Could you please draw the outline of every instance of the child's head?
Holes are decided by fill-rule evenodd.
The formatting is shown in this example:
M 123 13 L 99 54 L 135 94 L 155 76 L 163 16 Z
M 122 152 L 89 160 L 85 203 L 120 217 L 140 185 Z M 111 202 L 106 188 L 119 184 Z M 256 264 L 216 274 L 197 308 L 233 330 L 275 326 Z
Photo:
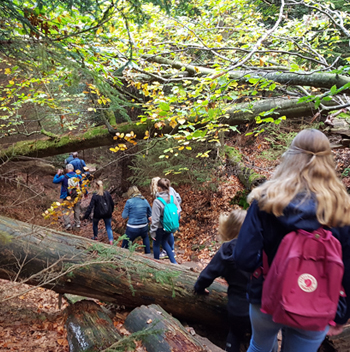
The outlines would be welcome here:
M 308 129 L 299 132 L 288 149 L 283 155 L 281 163 L 277 168 L 272 178 L 268 181 L 253 190 L 248 197 L 248 201 L 257 200 L 259 204 L 260 209 L 278 216 L 283 215 L 283 210 L 297 194 L 303 194 L 306 198 L 312 194 L 316 197 L 317 203 L 317 219 L 322 224 L 330 226 L 339 226 L 342 224 L 350 224 L 350 198 L 346 191 L 345 187 L 338 178 L 335 171 L 335 165 L 332 157 L 330 145 L 328 138 L 320 131 L 313 129 Z
M 218 230 L 221 241 L 224 242 L 229 241 L 237 237 L 246 216 L 247 211 L 240 209 L 236 209 L 231 211 L 229 215 L 220 214 L 219 221 L 219 226 Z

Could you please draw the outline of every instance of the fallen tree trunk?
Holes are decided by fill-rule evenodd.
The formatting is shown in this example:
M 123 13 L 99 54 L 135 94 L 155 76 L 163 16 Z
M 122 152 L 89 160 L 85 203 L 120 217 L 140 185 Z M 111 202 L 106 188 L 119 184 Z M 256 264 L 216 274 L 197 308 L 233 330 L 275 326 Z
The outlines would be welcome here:
M 234 147 L 230 147 L 225 145 L 224 150 L 225 155 L 227 159 L 227 162 L 233 166 L 236 175 L 244 186 L 249 190 L 261 184 L 266 181 L 266 176 L 256 173 L 253 169 L 246 167 L 242 160 L 242 155 Z
M 210 288 L 211 294 L 207 296 L 198 296 L 193 292 L 193 287 L 198 275 L 180 265 L 164 264 L 118 247 L 107 245 L 83 238 L 50 229 L 21 222 L 0 216 L 0 234 L 12 237 L 8 243 L 0 243 L 1 254 L 0 261 L 0 278 L 17 281 L 31 285 L 39 285 L 62 294 L 67 293 L 94 298 L 131 308 L 154 303 L 158 304 L 168 312 L 179 318 L 189 321 L 199 321 L 204 325 L 222 328 L 226 323 L 227 286 L 215 282 Z
M 111 145 L 116 142 L 111 134 L 106 127 L 93 127 L 83 134 L 75 135 L 63 135 L 62 137 L 54 139 L 40 139 L 23 142 L 18 142 L 0 151 L 0 159 L 15 159 L 22 156 L 41 158 L 66 153 L 73 151 Z M 277 99 L 268 99 L 251 103 L 242 103 L 227 111 L 228 118 L 222 118 L 220 122 L 231 126 L 255 122 L 255 117 L 262 112 L 275 108 L 273 117 L 285 116 L 289 118 L 314 116 L 315 112 L 313 103 L 302 103 L 298 104 L 298 98 L 290 99 L 279 98 Z M 168 123 L 160 130 L 155 129 L 153 120 L 149 120 L 143 124 L 139 124 L 139 121 L 124 123 L 113 126 L 116 132 L 127 133 L 133 131 L 138 139 L 143 139 L 146 131 L 149 131 L 152 137 L 155 132 L 164 134 L 172 132 L 174 129 Z M 331 105 L 335 103 L 331 102 L 323 102 L 324 105 Z M 204 124 L 197 127 L 204 127 Z
M 113 322 L 103 310 L 94 301 L 82 300 L 68 307 L 68 317 L 66 323 L 67 336 L 70 352 L 82 352 L 86 351 L 90 352 L 99 351 L 110 346 L 122 338 L 113 324 Z
M 203 345 L 196 337 L 189 333 L 179 321 L 175 319 L 165 311 L 159 305 L 151 305 L 149 306 L 142 306 L 135 309 L 127 316 L 124 325 L 126 329 L 133 333 L 143 331 L 145 331 L 145 336 L 142 340 L 148 352 L 203 352 L 205 351 L 210 352 L 212 350 Z
M 334 84 L 339 88 L 350 82 L 350 78 L 344 75 L 339 75 L 335 73 L 326 73 L 320 72 L 309 74 L 302 74 L 299 72 L 278 72 L 264 71 L 263 67 L 257 72 L 238 70 L 229 71 L 228 75 L 230 79 L 236 80 L 241 83 L 246 83 L 251 77 L 269 80 L 282 84 L 286 84 L 290 86 L 294 85 L 309 86 L 320 88 L 331 88 Z M 149 55 L 144 55 L 144 58 L 148 61 L 155 62 L 164 65 L 168 65 L 179 70 L 184 69 L 190 76 L 216 76 L 220 73 L 214 69 L 187 64 L 180 61 L 172 60 L 159 56 Z

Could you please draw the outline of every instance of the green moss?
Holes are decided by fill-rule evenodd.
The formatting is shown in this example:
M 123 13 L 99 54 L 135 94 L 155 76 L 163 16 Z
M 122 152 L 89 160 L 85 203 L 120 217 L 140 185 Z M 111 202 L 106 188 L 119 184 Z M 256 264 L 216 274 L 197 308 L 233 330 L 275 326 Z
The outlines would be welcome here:
M 83 134 L 82 138 L 87 139 L 89 139 L 97 136 L 101 136 L 109 134 L 109 133 L 105 126 L 99 126 L 88 130 L 88 131 Z
M 240 162 L 242 160 L 242 156 L 241 154 L 236 148 L 225 145 L 223 150 L 224 154 L 228 156 L 229 159 L 234 159 L 238 162 Z

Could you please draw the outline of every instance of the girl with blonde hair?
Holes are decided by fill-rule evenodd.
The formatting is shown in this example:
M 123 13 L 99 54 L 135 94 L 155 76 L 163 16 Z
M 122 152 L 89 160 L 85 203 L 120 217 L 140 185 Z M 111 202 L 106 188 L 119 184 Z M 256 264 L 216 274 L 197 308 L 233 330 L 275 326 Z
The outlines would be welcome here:
M 94 235 L 92 239 L 97 240 L 98 232 L 98 224 L 101 219 L 104 219 L 105 226 L 109 241 L 112 246 L 113 242 L 113 234 L 112 230 L 111 225 L 112 214 L 114 210 L 114 203 L 112 198 L 109 192 L 104 190 L 103 182 L 100 180 L 94 181 L 95 192 L 92 197 L 89 206 L 86 211 L 83 219 L 87 219 L 93 210 L 93 233 Z
M 343 279 L 343 285 L 346 293 L 349 307 L 350 287 L 350 217 L 350 198 L 346 191 L 345 187 L 337 177 L 328 138 L 320 131 L 313 129 L 308 129 L 298 133 L 288 150 L 284 154 L 281 162 L 272 178 L 252 191 L 248 197 L 251 204 L 240 232 L 234 254 L 234 259 L 240 268 L 249 272 L 254 272 L 261 264 L 263 250 L 266 254 L 267 259 L 270 265 L 285 234 L 301 229 L 310 232 L 317 230 L 322 226 L 330 230 L 339 241 L 342 247 L 345 269 Z M 350 308 L 345 314 L 336 316 L 334 321 L 338 324 L 334 327 L 327 327 L 321 331 L 313 331 L 302 329 L 298 329 L 274 322 L 271 316 L 260 311 L 261 304 L 262 282 L 253 275 L 249 286 L 248 293 L 253 334 L 248 352 L 269 352 L 279 330 L 283 330 L 283 352 L 316 352 L 328 332 L 332 335 L 341 331 L 341 324 L 345 323 L 350 316 Z
M 123 219 L 128 219 L 126 230 L 126 235 L 128 236 L 128 240 L 123 240 L 122 248 L 129 248 L 129 242 L 133 242 L 136 238 L 141 237 L 143 241 L 144 248 L 145 254 L 150 254 L 150 243 L 148 233 L 148 226 L 149 218 L 151 215 L 151 208 L 148 202 L 141 194 L 139 190 L 136 186 L 131 186 L 128 190 L 127 194 L 129 198 L 126 202 L 122 215 Z

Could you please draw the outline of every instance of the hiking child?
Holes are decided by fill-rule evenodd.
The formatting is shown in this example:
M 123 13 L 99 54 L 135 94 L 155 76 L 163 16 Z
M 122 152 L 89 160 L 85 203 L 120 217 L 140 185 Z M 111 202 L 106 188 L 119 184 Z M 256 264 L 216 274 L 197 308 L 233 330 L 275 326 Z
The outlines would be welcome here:
M 179 221 L 180 219 L 182 209 L 181 206 L 182 200 L 180 195 L 176 192 L 174 188 L 170 186 L 169 191 L 170 189 L 170 195 L 171 195 L 178 201 Z M 156 196 L 158 192 L 158 188 L 157 184 L 160 179 L 160 177 L 153 177 L 151 181 L 150 187 L 150 191 L 153 197 L 157 197 Z M 174 246 L 175 242 L 173 233 L 171 233 L 168 239 L 168 242 L 175 256 L 175 250 Z M 164 259 L 168 258 L 166 252 L 163 247 L 163 250 L 160 252 L 159 259 Z
M 81 181 L 81 176 L 75 173 L 73 165 L 69 164 L 66 167 L 66 174 L 64 174 L 63 170 L 59 169 L 53 179 L 53 183 L 57 184 L 61 183 L 60 199 L 66 200 L 70 196 L 70 192 L 73 186 L 70 186 L 69 183 L 74 184 Z M 75 222 L 75 227 L 80 228 L 80 215 L 81 211 L 80 200 L 73 205 L 74 218 Z M 64 213 L 63 218 L 65 229 L 68 230 L 73 229 L 70 221 L 70 215 L 71 209 L 67 207 L 64 207 L 63 212 Z M 71 196 L 69 200 L 73 200 Z M 77 186 L 79 187 L 79 183 Z
M 170 195 L 170 180 L 162 178 L 158 180 L 157 184 L 157 188 L 158 192 L 156 195 L 157 197 L 154 201 L 152 207 L 152 220 L 150 229 L 150 233 L 153 240 L 153 246 L 154 258 L 159 260 L 160 248 L 160 244 L 164 248 L 168 256 L 171 263 L 177 264 L 174 255 L 173 251 L 168 243 L 168 239 L 172 232 L 171 230 L 167 231 L 164 229 L 166 224 L 165 225 L 164 219 L 166 204 L 171 204 L 176 206 L 175 216 L 177 219 L 177 226 L 178 224 L 178 208 L 179 206 L 176 197 Z M 174 217 L 172 220 L 175 221 Z
M 336 174 L 329 141 L 323 133 L 314 129 L 307 129 L 298 133 L 288 150 L 284 154 L 281 162 L 271 179 L 253 190 L 248 196 L 248 200 L 251 204 L 239 234 L 234 253 L 234 259 L 238 267 L 253 274 L 248 289 L 248 296 L 250 304 L 250 317 L 252 324 L 252 337 L 248 352 L 262 352 L 271 350 L 279 330 L 282 329 L 282 340 L 283 352 L 316 352 L 327 333 L 331 335 L 341 332 L 341 325 L 347 321 L 350 315 L 350 308 L 345 312 L 336 311 L 339 298 L 343 291 L 337 287 L 334 302 L 329 299 L 334 287 L 330 285 L 324 290 L 320 289 L 324 279 L 330 280 L 340 274 L 339 285 L 344 287 L 349 308 L 350 288 L 350 198 L 344 186 Z M 273 302 L 275 311 L 284 313 L 278 318 L 261 311 L 262 298 L 266 298 L 265 292 L 269 291 L 270 286 L 264 284 L 258 269 L 264 259 L 264 271 L 268 269 L 265 283 L 269 282 L 269 278 L 278 283 L 276 272 L 272 270 L 282 252 L 278 250 L 288 238 L 301 239 L 309 244 L 301 250 L 295 258 L 302 267 L 306 264 L 317 265 L 318 258 L 324 259 L 324 254 L 331 250 L 330 243 L 336 247 L 336 243 L 342 251 L 338 268 L 330 276 L 327 270 L 335 264 L 331 261 L 323 263 L 319 271 L 323 275 L 320 279 L 317 271 L 311 276 L 306 271 L 299 276 L 297 265 L 286 280 L 281 282 L 281 287 L 296 283 L 295 287 L 282 292 L 286 302 L 294 302 L 284 307 L 279 299 Z M 277 323 L 281 317 L 285 319 L 297 312 L 305 325 L 312 323 L 322 325 L 320 313 L 328 305 L 329 300 L 333 306 L 332 318 L 326 320 L 324 326 L 317 328 L 306 328 L 300 323 L 300 327 L 295 327 L 296 323 Z M 308 297 L 313 297 L 317 300 L 319 291 L 327 305 L 318 302 L 307 307 L 307 312 L 298 310 Z M 320 246 L 321 250 L 317 256 L 309 258 L 303 254 L 315 246 Z M 285 262 L 292 263 L 289 256 L 291 252 L 287 251 L 284 255 Z M 342 257 L 344 261 L 344 276 L 342 272 Z
M 236 244 L 239 231 L 246 215 L 246 211 L 242 210 L 232 210 L 228 216 L 221 214 L 219 220 L 219 234 L 223 243 L 222 245 L 211 261 L 201 273 L 194 286 L 195 293 L 208 295 L 209 291 L 205 289 L 210 286 L 217 277 L 222 277 L 228 282 L 228 313 L 229 331 L 226 342 L 226 351 L 233 352 L 240 352 L 240 346 L 243 342 L 247 341 L 246 337 L 251 334 L 251 326 L 249 316 L 249 304 L 246 297 L 247 287 L 250 274 L 238 269 L 232 256 L 233 251 Z
M 150 243 L 148 233 L 148 220 L 152 213 L 151 207 L 146 199 L 142 195 L 136 186 L 131 186 L 128 190 L 127 194 L 129 198 L 126 202 L 122 215 L 123 219 L 128 219 L 126 230 L 126 234 L 130 240 L 123 240 L 122 244 L 122 248 L 129 248 L 129 241 L 133 242 L 137 237 L 142 237 L 144 248 L 145 255 L 151 253 L 150 248 Z
M 104 221 L 106 230 L 110 244 L 113 245 L 113 234 L 111 226 L 112 214 L 114 210 L 114 203 L 112 198 L 109 192 L 104 190 L 102 181 L 100 180 L 94 182 L 95 191 L 96 191 L 93 195 L 83 218 L 87 220 L 93 210 L 93 239 L 97 241 L 98 231 L 98 224 L 101 219 L 105 220 Z

